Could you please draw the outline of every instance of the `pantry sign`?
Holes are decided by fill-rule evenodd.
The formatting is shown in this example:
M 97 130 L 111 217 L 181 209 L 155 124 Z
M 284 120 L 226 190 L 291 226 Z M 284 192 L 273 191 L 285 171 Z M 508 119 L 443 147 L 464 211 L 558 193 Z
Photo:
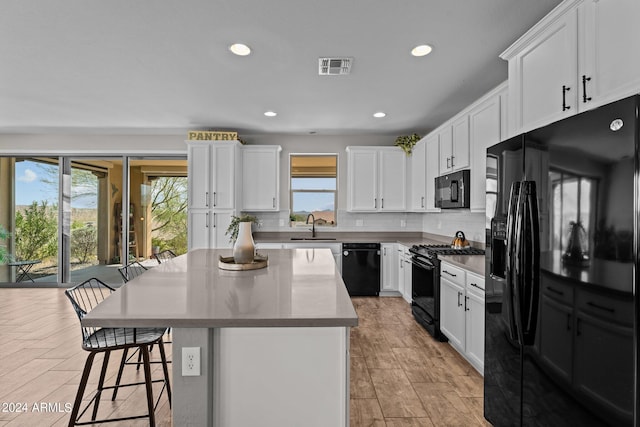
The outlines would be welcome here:
M 238 136 L 237 132 L 223 131 L 188 131 L 188 140 L 214 141 L 228 141 L 237 140 Z

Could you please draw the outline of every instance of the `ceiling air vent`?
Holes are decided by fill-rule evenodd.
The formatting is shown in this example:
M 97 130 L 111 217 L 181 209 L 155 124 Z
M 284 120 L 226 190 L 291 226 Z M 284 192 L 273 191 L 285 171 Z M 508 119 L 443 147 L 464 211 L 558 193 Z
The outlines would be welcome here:
M 345 75 L 350 74 L 353 58 L 349 57 L 338 57 L 336 58 L 319 58 L 319 75 Z

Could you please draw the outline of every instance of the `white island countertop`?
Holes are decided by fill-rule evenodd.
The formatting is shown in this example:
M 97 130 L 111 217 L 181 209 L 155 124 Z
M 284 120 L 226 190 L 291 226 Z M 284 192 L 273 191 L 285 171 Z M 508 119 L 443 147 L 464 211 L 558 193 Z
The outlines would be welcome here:
M 231 249 L 197 249 L 152 268 L 121 287 L 82 320 L 83 326 L 120 327 L 227 328 L 232 327 L 346 327 L 357 326 L 358 319 L 344 284 L 329 249 L 260 250 L 260 254 L 268 255 L 270 265 L 263 269 L 244 271 L 231 271 L 218 269 L 219 256 L 231 256 Z

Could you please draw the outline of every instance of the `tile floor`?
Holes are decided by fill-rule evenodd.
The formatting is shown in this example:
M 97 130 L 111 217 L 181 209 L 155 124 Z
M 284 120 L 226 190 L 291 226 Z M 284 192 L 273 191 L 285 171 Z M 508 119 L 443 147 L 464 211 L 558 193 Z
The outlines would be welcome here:
M 371 426 L 403 427 L 420 426 L 487 426 L 482 415 L 483 378 L 448 344 L 437 342 L 411 317 L 409 305 L 400 298 L 382 297 L 378 298 L 353 298 L 361 323 L 351 331 L 351 396 L 350 415 L 352 427 Z M 14 289 L 0 287 L 0 404 L 27 403 L 28 411 L 23 413 L 0 406 L 0 426 L 61 426 L 67 424 L 69 414 L 56 408 L 73 401 L 86 355 L 80 346 L 80 330 L 77 318 L 61 288 Z M 114 404 L 107 397 L 101 405 L 100 414 L 131 414 L 145 407 L 144 392 L 130 390 L 120 392 Z M 171 414 L 165 397 L 156 411 L 158 426 L 169 426 Z M 42 402 L 54 405 L 46 411 L 35 411 L 33 405 Z M 112 363 L 107 377 L 114 379 L 118 363 Z M 95 369 L 89 382 L 95 384 L 98 369 Z M 130 369 L 125 371 L 135 378 L 137 371 Z M 120 425 L 147 425 L 144 421 Z M 98 357 L 94 366 L 100 366 Z
M 351 427 L 374 426 L 386 427 L 411 426 L 490 426 L 483 418 L 483 377 L 447 343 L 437 342 L 412 318 L 409 305 L 401 298 L 384 297 L 378 298 L 352 298 L 359 317 L 359 326 L 351 330 Z

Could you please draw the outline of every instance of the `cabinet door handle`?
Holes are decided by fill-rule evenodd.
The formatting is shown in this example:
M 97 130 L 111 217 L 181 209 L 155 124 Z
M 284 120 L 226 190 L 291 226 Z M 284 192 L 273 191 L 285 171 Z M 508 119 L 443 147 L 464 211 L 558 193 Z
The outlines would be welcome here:
M 567 93 L 570 89 L 570 87 L 563 85 L 562 88 L 562 111 L 569 110 L 570 108 L 570 106 L 566 104 L 566 91 Z
M 374 209 L 377 209 L 377 198 L 374 198 Z
M 484 289 L 479 286 L 475 283 L 470 283 L 471 286 L 475 287 L 484 291 Z
M 213 206 L 216 207 L 217 205 L 217 193 L 215 192 L 213 192 Z
M 381 198 L 381 209 L 384 209 L 384 198 Z
M 457 305 L 458 307 L 462 306 L 462 304 L 460 300 L 460 298 L 462 294 L 459 292 L 457 292 L 458 302 L 457 300 Z
M 386 256 L 387 254 L 387 249 L 385 246 L 383 249 L 383 256 Z
M 207 211 L 206 215 L 206 219 L 205 224 L 206 228 L 209 228 L 209 214 Z
M 468 304 L 469 297 L 467 296 L 465 296 L 465 306 L 464 310 L 467 311 L 469 311 Z
M 455 156 L 452 155 L 451 158 L 451 168 L 455 167 L 454 166 L 454 160 Z
M 213 228 L 216 228 L 217 218 L 217 214 L 215 213 L 213 213 Z
M 424 208 L 425 206 L 425 198 L 423 195 L 421 198 L 421 207 Z
M 569 332 L 571 329 L 571 316 L 572 318 L 571 314 L 567 314 L 567 326 L 566 328 Z
M 608 307 L 603 306 L 593 302 L 590 301 L 586 304 L 594 308 L 609 312 L 610 313 L 615 313 L 615 309 Z
M 447 169 L 451 167 L 450 164 L 450 159 L 451 158 L 447 157 Z
M 209 207 L 209 192 L 207 192 L 209 191 L 205 192 L 205 206 L 208 207 Z
M 587 103 L 587 102 L 592 100 L 592 97 L 587 97 L 586 86 L 587 82 L 591 80 L 591 77 L 588 77 L 585 75 L 582 76 L 583 90 L 583 103 Z
M 447 270 L 443 270 L 442 272 L 447 274 L 453 277 L 455 277 L 458 275 L 448 272 Z
M 275 208 L 276 206 L 276 199 L 274 196 L 272 199 L 272 207 Z

